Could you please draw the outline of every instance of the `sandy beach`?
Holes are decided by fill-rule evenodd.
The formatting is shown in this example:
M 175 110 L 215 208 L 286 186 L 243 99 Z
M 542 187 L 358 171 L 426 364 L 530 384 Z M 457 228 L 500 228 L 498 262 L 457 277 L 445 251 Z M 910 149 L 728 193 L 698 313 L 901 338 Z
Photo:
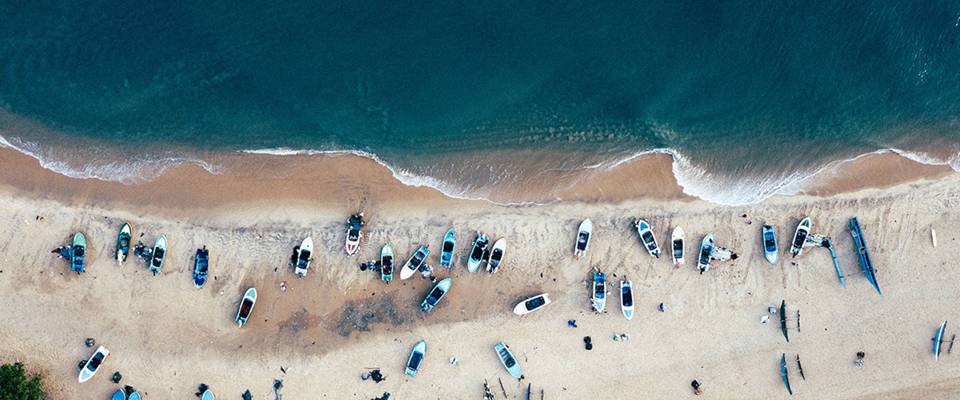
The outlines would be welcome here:
M 702 381 L 705 399 L 787 399 L 779 372 L 780 355 L 786 353 L 795 398 L 898 399 L 960 397 L 960 348 L 933 360 L 931 338 L 942 320 L 960 321 L 960 271 L 952 265 L 960 234 L 960 176 L 946 167 L 927 167 L 889 155 L 877 155 L 811 186 L 807 194 L 771 198 L 760 204 L 739 207 L 719 206 L 683 195 L 668 171 L 647 181 L 645 192 L 634 183 L 635 169 L 669 164 L 669 156 L 636 161 L 565 191 L 565 200 L 542 206 L 502 206 L 482 201 L 451 199 L 429 188 L 404 186 L 373 161 L 360 159 L 246 157 L 244 166 L 215 175 L 191 166 L 174 169 L 149 182 L 127 184 L 67 178 L 39 167 L 34 159 L 0 148 L 0 222 L 0 350 L 0 362 L 22 361 L 44 375 L 50 399 L 105 399 L 117 387 L 108 378 L 115 370 L 149 399 L 188 399 L 200 383 L 209 384 L 219 398 L 233 399 L 249 388 L 255 399 L 273 399 L 272 382 L 281 378 L 286 399 L 370 399 L 389 391 L 392 399 L 480 399 L 484 380 L 490 382 L 497 398 L 520 399 L 529 382 L 535 398 L 554 399 L 694 398 L 689 381 Z M 458 262 L 452 272 L 436 267 L 438 277 L 453 277 L 453 289 L 431 315 L 416 307 L 431 285 L 419 277 L 385 284 L 357 264 L 377 256 L 383 243 L 390 242 L 404 261 L 418 244 L 431 244 L 430 263 L 436 265 L 442 234 L 451 225 L 458 230 Z M 136 257 L 119 266 L 112 257 L 117 230 L 125 220 L 134 226 L 134 236 L 149 245 L 161 232 L 170 240 L 170 254 L 161 274 L 153 277 Z M 663 247 L 676 224 L 688 232 L 687 265 L 675 270 L 667 255 L 656 260 L 645 253 L 631 224 L 637 216 L 650 220 Z M 469 273 L 462 266 L 475 230 L 508 239 L 504 265 L 497 274 Z M 833 237 L 848 286 L 841 289 L 826 249 L 809 247 L 797 260 L 784 253 L 798 220 L 810 215 L 814 232 Z M 700 276 L 694 267 L 695 245 L 708 231 L 741 256 Z M 876 263 L 882 298 L 859 271 L 846 221 L 857 214 Z M 87 272 L 78 276 L 50 252 L 80 229 L 89 239 Z M 342 252 L 344 218 L 363 207 L 369 220 L 359 256 L 348 257 Z M 89 336 L 112 351 L 100 372 L 91 382 L 77 384 L 76 364 L 92 352 L 82 344 Z M 761 317 L 783 300 L 802 315 L 802 328 L 785 341 L 776 323 L 760 324 Z M 291 248 L 309 234 L 316 242 L 316 258 L 309 274 L 300 280 L 286 267 Z M 609 274 L 611 299 L 604 315 L 590 310 L 588 280 L 594 266 Z M 211 279 L 204 289 L 195 289 L 190 278 L 194 250 L 205 244 L 211 251 Z M 781 250 L 780 265 L 769 265 L 762 257 L 759 229 L 764 222 L 776 224 Z M 592 218 L 596 232 L 587 258 L 576 260 L 571 253 L 577 225 L 583 218 Z M 621 317 L 614 287 L 626 275 L 635 287 L 636 316 L 630 322 Z M 511 346 L 527 378 L 518 383 L 501 367 L 492 347 L 501 340 Z M 241 296 L 247 287 L 256 287 L 260 296 L 249 324 L 241 329 L 232 322 Z M 403 376 L 403 367 L 413 342 L 424 338 L 430 347 L 417 378 Z M 548 291 L 555 303 L 533 314 L 518 318 L 511 311 L 517 301 Z M 362 372 L 380 367 L 388 379 L 379 383 L 359 379 Z M 856 351 L 867 353 L 863 367 L 853 365 Z M 584 350 L 583 337 L 591 336 L 595 348 Z M 938 232 L 939 246 L 932 247 L 930 229 Z M 801 356 L 805 380 L 792 360 Z M 300 174 L 281 174 L 294 162 Z M 629 341 L 613 341 L 612 335 L 628 333 Z

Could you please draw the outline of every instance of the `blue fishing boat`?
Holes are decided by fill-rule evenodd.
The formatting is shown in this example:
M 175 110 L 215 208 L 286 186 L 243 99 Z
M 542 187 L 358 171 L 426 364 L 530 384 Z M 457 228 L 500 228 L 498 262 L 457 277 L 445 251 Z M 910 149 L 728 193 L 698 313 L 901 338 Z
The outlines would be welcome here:
M 209 252 L 204 245 L 202 249 L 197 249 L 195 256 L 195 266 L 193 274 L 193 280 L 196 288 L 202 288 L 207 280 L 208 276 L 209 260 Z
M 74 236 L 71 245 L 71 270 L 78 273 L 85 272 L 85 251 L 87 245 L 85 235 L 81 232 L 77 232 Z
M 856 216 L 849 220 L 849 226 L 860 265 L 864 274 L 867 278 L 870 284 L 874 287 L 878 294 L 882 296 L 882 292 L 877 282 L 874 265 L 873 265 L 861 227 Z
M 405 367 L 405 374 L 412 377 L 416 376 L 422 363 L 427 347 L 425 340 L 417 341 L 412 350 Z
M 501 363 L 510 374 L 512 376 L 517 379 L 522 379 L 523 377 L 522 371 L 518 364 L 516 359 L 510 351 L 507 345 L 500 341 L 495 347 L 495 350 Z
M 764 256 L 769 263 L 775 265 L 778 263 L 778 245 L 774 226 L 769 224 L 762 225 L 762 241 L 764 252 Z
M 456 244 L 456 234 L 455 229 L 451 227 L 445 233 L 441 250 L 440 261 L 440 266 L 448 268 L 451 268 L 453 264 L 454 251 Z
M 421 303 L 421 309 L 425 312 L 431 312 L 439 302 L 446 294 L 450 289 L 452 285 L 452 280 L 449 278 L 445 278 L 436 284 L 434 287 Z
M 785 386 L 788 391 L 789 395 L 793 394 L 791 386 L 789 381 L 789 377 L 787 371 L 785 356 L 785 353 L 782 353 L 780 364 L 780 372 L 783 382 Z

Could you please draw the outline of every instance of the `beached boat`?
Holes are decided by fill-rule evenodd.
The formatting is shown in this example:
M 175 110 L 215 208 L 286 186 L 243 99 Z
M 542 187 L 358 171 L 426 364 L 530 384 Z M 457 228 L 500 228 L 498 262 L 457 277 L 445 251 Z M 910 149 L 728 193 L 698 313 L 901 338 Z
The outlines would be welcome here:
M 299 247 L 296 265 L 294 271 L 297 276 L 301 277 L 305 277 L 310 266 L 313 254 L 313 242 L 311 237 L 306 237 L 301 243 Z
M 257 292 L 255 288 L 252 287 L 247 289 L 241 301 L 235 320 L 240 328 L 245 325 L 249 318 L 255 305 L 257 298 Z
M 111 400 L 127 400 L 127 396 L 125 390 L 121 388 L 114 392 L 111 397 Z
M 640 237 L 640 239 L 646 250 L 650 255 L 659 258 L 661 251 L 654 234 L 653 234 L 651 225 L 645 219 L 638 219 L 635 224 L 635 226 Z
M 126 260 L 129 254 L 131 245 L 132 235 L 132 229 L 129 223 L 124 223 L 119 231 L 116 243 L 116 259 L 120 265 Z
M 522 301 L 515 306 L 514 311 L 515 315 L 525 315 L 541 309 L 552 302 L 551 301 L 547 293 L 542 293 Z
M 130 393 L 127 399 L 130 400 L 142 400 L 140 393 L 137 391 L 132 391 L 134 392 Z
M 769 224 L 764 224 L 761 229 L 762 243 L 766 260 L 771 264 L 776 265 L 778 262 L 778 245 L 774 226 Z
M 405 280 L 413 276 L 416 271 L 423 265 L 429 254 L 429 248 L 425 245 L 421 245 L 410 257 L 405 263 L 401 269 L 400 274 L 400 279 Z
M 812 224 L 810 217 L 806 217 L 801 220 L 796 229 L 791 243 L 791 252 L 793 258 L 801 255 L 811 228 Z
M 394 259 L 394 255 L 392 246 L 388 243 L 383 246 L 381 253 L 380 259 L 381 263 L 381 279 L 386 282 L 389 282 L 393 280 Z
M 424 358 L 427 347 L 425 340 L 418 340 L 413 347 L 407 361 L 405 368 L 405 374 L 412 377 L 416 376 Z
M 634 309 L 632 287 L 632 283 L 627 279 L 622 279 L 620 283 L 620 300 L 622 313 L 627 320 L 632 320 Z
M 77 232 L 73 237 L 71 245 L 71 270 L 78 273 L 85 272 L 85 259 L 87 243 L 85 235 L 81 232 Z
M 487 271 L 491 273 L 496 273 L 502 264 L 505 250 L 505 238 L 501 238 L 496 241 L 491 249 L 489 258 L 487 262 Z
M 156 240 L 152 253 L 148 268 L 148 270 L 155 275 L 159 273 L 163 266 L 168 247 L 167 240 L 164 235 L 160 235 Z
M 780 374 L 782 378 L 784 385 L 788 391 L 788 395 L 792 395 L 792 389 L 789 380 L 786 364 L 785 353 L 782 353 L 780 364 Z
M 606 277 L 604 273 L 596 270 L 593 275 L 592 296 L 592 306 L 598 313 L 602 313 L 605 309 L 606 297 Z
M 79 375 L 79 383 L 83 383 L 91 379 L 98 371 L 106 357 L 110 354 L 109 350 L 103 346 L 99 346 L 87 361 L 81 369 Z
M 502 364 L 511 376 L 517 379 L 522 379 L 523 377 L 522 371 L 518 364 L 516 359 L 505 343 L 499 342 L 495 347 L 496 353 Z
M 424 299 L 421 304 L 422 311 L 430 313 L 444 296 L 445 296 L 452 286 L 452 282 L 451 278 L 445 278 L 437 283 Z
M 470 273 L 477 271 L 487 255 L 487 247 L 489 243 L 489 239 L 486 235 L 479 231 L 478 230 L 467 261 L 467 268 Z
M 195 265 L 193 275 L 193 280 L 196 288 L 202 288 L 207 280 L 208 276 L 209 262 L 209 252 L 204 245 L 202 249 L 197 249 L 195 256 Z
M 586 255 L 589 247 L 593 225 L 591 219 L 584 219 L 579 226 L 576 240 L 574 253 L 577 258 Z
M 362 227 L 364 226 L 365 222 L 363 218 L 363 212 L 351 215 L 346 224 L 346 231 L 345 252 L 351 256 L 356 254 L 363 236 Z
M 211 389 L 206 389 L 202 394 L 200 400 L 215 400 L 215 398 L 214 394 Z
M 783 299 L 781 305 L 779 309 L 780 321 L 780 325 L 782 333 L 786 340 L 789 344 L 789 339 L 787 325 L 787 313 L 785 301 Z
M 934 338 L 933 351 L 933 356 L 935 360 L 939 360 L 939 358 L 941 351 L 941 345 L 943 342 L 943 336 L 945 329 L 947 325 L 947 321 L 944 321 L 938 328 Z
M 442 245 L 439 265 L 443 267 L 451 268 L 453 264 L 454 253 L 456 244 L 456 234 L 455 229 L 451 227 L 445 233 Z
M 875 266 L 873 265 L 862 230 L 857 218 L 854 215 L 849 222 L 849 226 L 861 268 L 869 283 L 874 287 L 878 294 L 882 296 L 882 292 L 877 283 Z
M 698 255 L 697 266 L 698 269 L 701 273 L 709 271 L 710 265 L 710 261 L 714 248 L 714 233 L 709 233 L 702 240 Z
M 675 267 L 680 268 L 684 264 L 685 248 L 685 235 L 683 230 L 680 226 L 676 226 L 671 235 L 672 251 L 672 256 Z

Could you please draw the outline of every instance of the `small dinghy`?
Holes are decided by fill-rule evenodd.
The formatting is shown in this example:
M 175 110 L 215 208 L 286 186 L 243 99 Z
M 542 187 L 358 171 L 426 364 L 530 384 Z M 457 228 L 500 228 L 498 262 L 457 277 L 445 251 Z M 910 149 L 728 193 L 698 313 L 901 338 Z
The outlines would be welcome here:
M 587 254 L 589 246 L 593 227 L 591 219 L 584 219 L 579 226 L 575 246 L 574 255 L 579 258 Z
M 202 249 L 197 249 L 195 256 L 195 266 L 193 274 L 193 280 L 196 288 L 202 288 L 207 280 L 209 265 L 209 252 L 204 245 Z
M 766 260 L 771 264 L 776 265 L 778 262 L 778 247 L 774 225 L 764 224 L 761 229 L 764 253 Z
M 684 264 L 685 240 L 685 235 L 683 230 L 680 226 L 676 226 L 671 235 L 673 261 L 676 268 L 680 268 Z
M 606 297 L 606 278 L 605 273 L 596 270 L 593 275 L 592 298 L 592 306 L 598 313 L 602 313 L 605 309 Z
M 242 299 L 235 319 L 239 327 L 243 327 L 248 320 L 256 303 L 257 297 L 257 292 L 255 288 L 252 287 L 247 289 Z
M 381 279 L 386 282 L 389 282 L 393 280 L 394 259 L 394 255 L 392 246 L 388 243 L 383 246 L 381 251 L 381 255 L 380 259 L 381 263 Z
M 121 388 L 114 392 L 112 396 L 111 395 L 111 400 L 127 400 L 127 396 L 125 390 Z
M 141 396 L 138 391 L 134 391 L 128 396 L 128 400 L 142 400 Z
M 700 272 L 701 273 L 709 271 L 710 265 L 710 261 L 714 248 L 714 233 L 709 233 L 703 238 L 698 255 L 698 262 L 697 267 Z
M 627 279 L 622 279 L 620 283 L 620 298 L 622 313 L 627 320 L 632 320 L 634 311 L 632 287 L 632 283 Z
M 487 257 L 487 247 L 489 243 L 489 238 L 483 233 L 478 231 L 472 246 L 472 248 L 467 261 L 467 268 L 469 272 L 476 272 L 485 258 Z
M 313 246 L 313 242 L 311 236 L 304 239 L 299 247 L 297 261 L 294 272 L 298 277 L 305 277 L 307 273 L 312 260 Z
M 363 217 L 364 216 L 363 212 L 351 215 L 347 222 L 345 249 L 346 253 L 351 256 L 356 254 L 363 236 L 362 228 L 365 224 Z
M 516 359 L 508 347 L 503 342 L 499 342 L 495 347 L 496 353 L 502 364 L 511 376 L 517 379 L 522 379 L 523 377 L 522 371 L 518 364 Z
M 800 221 L 796 229 L 791 246 L 791 251 L 792 257 L 800 256 L 803 250 L 807 237 L 809 234 L 812 224 L 810 217 L 806 217 Z
M 405 280 L 413 276 L 416 271 L 423 265 L 429 254 L 429 250 L 427 246 L 421 245 L 410 257 L 403 266 L 400 273 L 400 279 Z
M 156 276 L 161 271 L 167 250 L 167 241 L 164 235 L 160 235 L 157 239 L 154 247 L 148 269 L 151 272 Z
M 451 268 L 453 264 L 453 260 L 456 243 L 456 231 L 452 227 L 445 232 L 441 250 L 440 261 L 439 263 L 441 267 Z
M 489 259 L 487 263 L 487 271 L 491 273 L 496 273 L 502 264 L 505 248 L 505 238 L 499 238 L 494 244 L 490 252 Z
M 213 393 L 209 388 L 202 393 L 200 400 L 215 400 L 215 397 Z
M 412 377 L 416 376 L 424 358 L 427 347 L 425 340 L 418 340 L 413 347 L 405 367 L 405 374 Z
M 445 296 L 452 286 L 452 282 L 451 278 L 445 278 L 437 283 L 424 299 L 421 304 L 422 311 L 429 313 L 434 309 L 441 299 Z
M 531 313 L 540 309 L 551 303 L 551 301 L 547 293 L 543 293 L 529 298 L 520 302 L 515 307 L 513 312 L 517 315 L 525 315 Z
M 128 223 L 124 223 L 119 231 L 116 243 L 116 259 L 120 265 L 125 262 L 130 252 L 131 241 L 132 237 L 132 228 Z
M 91 379 L 98 371 L 106 357 L 109 355 L 109 351 L 103 346 L 99 346 L 95 352 L 94 352 L 81 369 L 79 376 L 79 383 L 83 383 Z
M 661 251 L 657 241 L 652 231 L 651 225 L 645 219 L 638 219 L 635 224 L 637 230 L 640 237 L 641 241 L 648 253 L 656 258 L 659 258 Z
M 85 272 L 85 256 L 87 244 L 85 235 L 81 232 L 76 232 L 72 240 L 71 247 L 71 270 L 78 273 Z

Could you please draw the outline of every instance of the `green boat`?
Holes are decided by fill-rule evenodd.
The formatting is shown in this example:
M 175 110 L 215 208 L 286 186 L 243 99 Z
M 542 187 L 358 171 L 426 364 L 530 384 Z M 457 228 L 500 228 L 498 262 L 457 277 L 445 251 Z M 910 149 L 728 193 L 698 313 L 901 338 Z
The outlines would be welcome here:
M 130 252 L 130 248 L 132 236 L 132 227 L 127 223 L 123 223 L 119 232 L 116 244 L 116 258 L 119 264 L 122 264 L 127 258 Z
M 71 270 L 78 273 L 85 272 L 85 255 L 87 244 L 85 236 L 82 232 L 77 232 L 74 236 L 71 245 Z

